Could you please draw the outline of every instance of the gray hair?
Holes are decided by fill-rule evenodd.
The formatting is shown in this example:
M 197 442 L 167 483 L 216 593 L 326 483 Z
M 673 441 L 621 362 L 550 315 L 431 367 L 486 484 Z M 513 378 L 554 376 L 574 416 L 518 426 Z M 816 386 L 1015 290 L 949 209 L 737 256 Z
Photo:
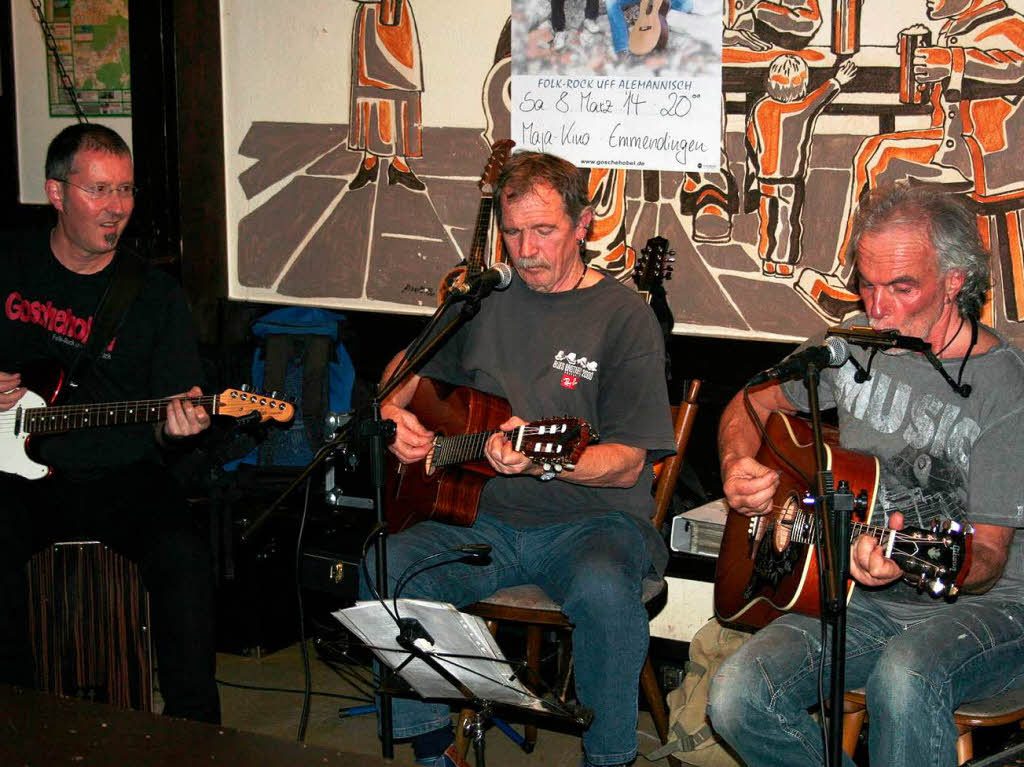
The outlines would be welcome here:
M 966 318 L 978 319 L 990 287 L 990 255 L 981 240 L 975 215 L 953 196 L 925 185 L 913 186 L 903 184 L 877 189 L 862 199 L 856 214 L 852 231 L 849 252 L 856 256 L 861 238 L 868 232 L 874 232 L 893 226 L 926 227 L 937 258 L 939 270 L 943 275 L 956 268 L 964 275 L 964 283 L 956 297 L 959 314 Z

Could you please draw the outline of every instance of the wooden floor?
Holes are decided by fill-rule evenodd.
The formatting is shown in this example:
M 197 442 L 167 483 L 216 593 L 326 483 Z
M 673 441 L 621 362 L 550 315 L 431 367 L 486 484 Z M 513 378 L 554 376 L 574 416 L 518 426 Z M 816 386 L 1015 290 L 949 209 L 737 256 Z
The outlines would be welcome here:
M 223 725 L 218 727 L 53 696 L 0 685 L 0 765 L 146 765 L 150 767 L 189 767 L 193 765 L 258 765 L 300 767 L 304 765 L 414 765 L 411 747 L 396 743 L 394 761 L 381 760 L 375 715 L 341 716 L 339 709 L 367 703 L 369 670 L 365 665 L 329 664 L 309 652 L 313 694 L 303 744 L 296 741 L 303 703 L 304 670 L 299 644 L 259 658 L 225 654 L 217 655 Z M 487 764 L 502 767 L 577 767 L 580 760 L 580 738 L 571 734 L 542 730 L 533 754 L 527 754 L 494 727 L 486 735 Z M 649 715 L 641 712 L 637 737 L 641 752 L 651 752 L 658 744 Z M 649 762 L 638 760 L 652 767 L 666 767 L 667 760 Z

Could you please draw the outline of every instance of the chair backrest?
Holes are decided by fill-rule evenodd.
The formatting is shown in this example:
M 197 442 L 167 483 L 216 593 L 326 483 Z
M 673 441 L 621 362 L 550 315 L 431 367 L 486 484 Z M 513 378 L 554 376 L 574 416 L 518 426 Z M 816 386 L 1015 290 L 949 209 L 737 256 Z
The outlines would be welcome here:
M 654 493 L 655 503 L 655 511 L 652 521 L 656 529 L 660 529 L 667 515 L 693 427 L 698 408 L 697 399 L 702 381 L 695 379 L 690 382 L 684 399 L 678 407 L 673 406 L 676 453 L 664 459 L 656 480 Z

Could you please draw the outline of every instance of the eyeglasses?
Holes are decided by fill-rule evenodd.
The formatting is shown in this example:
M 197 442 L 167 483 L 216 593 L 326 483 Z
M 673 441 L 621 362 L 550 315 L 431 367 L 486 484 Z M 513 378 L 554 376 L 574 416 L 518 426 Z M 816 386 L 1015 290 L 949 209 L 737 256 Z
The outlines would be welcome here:
M 95 200 L 107 199 L 116 193 L 119 198 L 126 199 L 133 199 L 136 195 L 138 191 L 138 187 L 132 184 L 124 184 L 116 186 L 105 183 L 100 183 L 88 186 L 83 186 L 70 181 L 67 179 L 54 179 L 75 187 L 83 191 L 91 198 Z

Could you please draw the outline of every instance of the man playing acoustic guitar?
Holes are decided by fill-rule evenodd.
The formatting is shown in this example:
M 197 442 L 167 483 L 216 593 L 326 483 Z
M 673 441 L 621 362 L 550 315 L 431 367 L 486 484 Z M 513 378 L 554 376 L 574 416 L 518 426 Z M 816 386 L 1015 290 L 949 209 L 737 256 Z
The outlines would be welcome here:
M 133 165 L 128 147 L 116 132 L 95 124 L 77 124 L 64 129 L 48 146 L 45 193 L 56 211 L 56 224 L 47 239 L 29 243 L 21 252 L 6 253 L 0 281 L 4 312 L 0 317 L 0 416 L 8 437 L 27 389 L 35 388 L 23 368 L 40 360 L 74 373 L 75 388 L 64 382 L 61 404 L 103 403 L 177 395 L 198 398 L 202 371 L 185 296 L 177 283 L 157 269 L 145 269 L 136 255 L 117 246 L 133 209 L 135 193 Z M 160 687 L 168 715 L 219 723 L 219 701 L 214 675 L 215 663 L 212 568 L 207 542 L 192 530 L 182 492 L 163 465 L 158 445 L 169 445 L 210 426 L 210 414 L 184 397 L 166 404 L 166 419 L 155 425 L 142 414 L 134 424 L 78 430 L 44 439 L 37 457 L 54 469 L 54 477 L 34 481 L 15 474 L 8 461 L 23 443 L 13 437 L 0 444 L 0 681 L 31 686 L 34 682 L 28 636 L 26 563 L 33 553 L 58 540 L 99 540 L 137 563 L 151 598 Z M 89 360 L 89 340 L 99 324 L 100 306 L 116 303 L 114 294 L 122 295 L 119 320 Z M 134 280 L 135 289 L 124 289 L 124 280 Z
M 935 599 L 902 581 L 903 571 L 874 536 L 861 535 L 851 544 L 850 571 L 858 585 L 848 607 L 846 688 L 866 687 L 871 765 L 954 765 L 957 731 L 951 714 L 959 704 L 1024 686 L 1024 557 L 1015 530 L 1024 525 L 1024 474 L 1018 466 L 1024 446 L 1024 362 L 1020 351 L 978 320 L 989 284 L 988 256 L 979 239 L 975 218 L 952 198 L 925 188 L 896 188 L 874 193 L 860 206 L 853 239 L 860 295 L 867 312 L 852 323 L 925 339 L 949 376 L 945 381 L 920 352 L 880 350 L 869 364 L 869 352 L 853 350 L 853 358 L 871 374 L 865 381 L 850 361 L 821 371 L 821 406 L 838 408 L 841 447 L 877 455 L 881 467 L 879 501 L 891 527 L 927 526 L 929 516 L 940 515 L 974 523 L 973 560 L 956 602 Z M 708 707 L 713 727 L 750 766 L 823 764 L 822 734 L 807 710 L 817 703 L 821 632 L 817 618 L 789 613 L 771 622 L 722 665 L 712 684 Z M 754 459 L 762 440 L 739 395 L 727 406 L 718 431 L 724 492 L 732 510 L 751 517 L 769 513 L 779 497 L 780 473 Z M 755 415 L 764 422 L 771 411 L 807 411 L 809 394 L 800 379 L 753 389 L 750 393 Z M 827 690 L 831 664 L 826 652 L 824 685 Z
M 492 546 L 491 561 L 481 566 L 459 561 L 457 553 L 439 566 L 423 566 L 401 593 L 466 606 L 510 585 L 538 584 L 557 602 L 574 624 L 575 679 L 579 702 L 595 711 L 593 722 L 583 737 L 585 764 L 614 765 L 630 762 L 636 754 L 637 682 L 648 647 L 648 617 L 641 597 L 642 579 L 661 573 L 668 559 L 664 544 L 651 524 L 651 462 L 675 450 L 664 373 L 664 345 L 656 318 L 636 293 L 585 265 L 580 253 L 592 218 L 584 175 L 571 164 L 550 155 L 520 152 L 508 161 L 496 185 L 495 202 L 504 245 L 515 271 L 510 287 L 483 300 L 479 314 L 460 329 L 432 359 L 384 403 L 381 414 L 398 424 L 391 450 L 405 465 L 424 460 L 435 436 L 407 406 L 422 376 L 478 389 L 508 400 L 513 416 L 498 427 L 504 430 L 546 417 L 567 414 L 587 420 L 600 435 L 600 444 L 587 446 L 571 471 L 548 472 L 515 449 L 502 433 L 492 434 L 485 446 L 486 459 L 498 475 L 485 484 L 474 525 L 464 528 L 426 520 L 389 539 L 389 579 L 431 554 L 464 544 L 483 543 Z M 448 706 L 398 699 L 394 700 L 394 737 L 411 738 L 419 764 L 456 765 Z

